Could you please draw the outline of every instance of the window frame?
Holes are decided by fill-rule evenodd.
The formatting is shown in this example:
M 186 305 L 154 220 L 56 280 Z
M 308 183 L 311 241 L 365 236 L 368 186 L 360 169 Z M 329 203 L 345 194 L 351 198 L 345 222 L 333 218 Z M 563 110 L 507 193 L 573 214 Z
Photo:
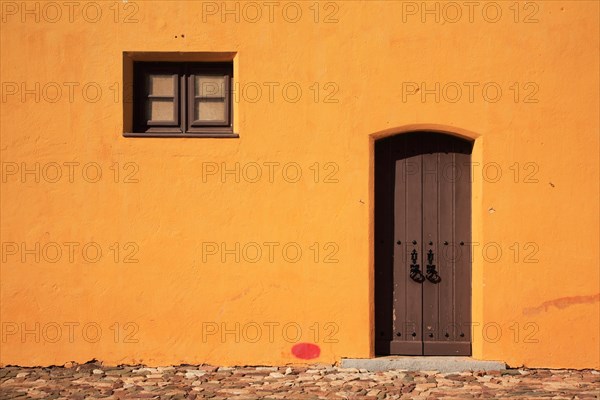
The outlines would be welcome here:
M 192 65 L 188 67 L 185 75 L 187 79 L 187 124 L 186 128 L 188 132 L 200 132 L 207 131 L 213 127 L 231 126 L 231 100 L 230 81 L 233 74 L 219 66 L 213 66 L 199 67 Z M 195 77 L 200 75 L 209 76 L 224 77 L 225 120 L 221 121 L 198 121 L 193 119 L 196 98 L 201 97 L 195 95 Z
M 133 63 L 133 110 L 132 121 L 133 133 L 123 133 L 127 137 L 240 137 L 233 132 L 233 119 L 231 83 L 233 79 L 233 62 L 151 62 L 142 61 Z M 221 121 L 200 121 L 194 120 L 194 109 L 196 96 L 194 91 L 195 79 L 197 75 L 219 76 L 224 77 L 225 85 L 224 89 L 225 119 Z M 148 76 L 152 74 L 172 74 L 174 81 L 174 109 L 175 121 L 148 121 L 146 112 L 148 99 L 151 98 L 149 94 Z M 159 98 L 168 96 L 155 96 Z

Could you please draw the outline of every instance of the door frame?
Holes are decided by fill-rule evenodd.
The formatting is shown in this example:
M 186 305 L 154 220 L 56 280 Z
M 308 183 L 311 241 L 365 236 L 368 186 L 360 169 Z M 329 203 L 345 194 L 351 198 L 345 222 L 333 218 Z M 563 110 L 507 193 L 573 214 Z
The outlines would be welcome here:
M 375 144 L 377 140 L 406 133 L 422 131 L 434 132 L 463 138 L 473 141 L 473 150 L 471 156 L 471 162 L 474 167 L 483 165 L 482 152 L 483 135 L 453 126 L 433 124 L 411 124 L 388 129 L 370 134 L 369 139 L 369 202 L 370 206 L 369 215 L 369 319 L 370 326 L 369 337 L 369 354 L 371 358 L 376 356 L 375 345 L 375 238 Z M 472 256 L 471 273 L 471 323 L 475 326 L 483 320 L 483 289 L 482 262 L 480 257 Z M 471 195 L 471 242 L 481 244 L 482 240 L 482 184 L 481 174 L 477 175 L 477 171 L 482 169 L 474 169 L 472 174 Z M 472 333 L 471 340 L 471 358 L 482 358 L 482 338 Z

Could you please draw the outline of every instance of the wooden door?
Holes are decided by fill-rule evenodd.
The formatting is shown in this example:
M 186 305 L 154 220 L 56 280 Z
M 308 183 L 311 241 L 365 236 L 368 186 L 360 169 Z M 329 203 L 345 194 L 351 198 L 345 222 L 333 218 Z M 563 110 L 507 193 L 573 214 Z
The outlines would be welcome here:
M 470 355 L 471 289 L 470 219 L 471 179 L 470 155 L 473 143 L 456 137 L 430 132 L 413 132 L 380 140 L 375 143 L 375 269 L 376 353 L 406 355 Z

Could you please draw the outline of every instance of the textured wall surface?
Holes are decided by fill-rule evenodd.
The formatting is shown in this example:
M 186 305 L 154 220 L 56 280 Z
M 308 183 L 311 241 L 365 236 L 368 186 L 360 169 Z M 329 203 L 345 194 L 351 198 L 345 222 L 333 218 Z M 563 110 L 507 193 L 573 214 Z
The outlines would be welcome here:
M 1 227 L 2 253 L 0 306 L 2 326 L 0 364 L 43 365 L 98 359 L 110 364 L 274 364 L 339 361 L 341 357 L 372 357 L 373 291 L 373 143 L 376 138 L 428 127 L 475 139 L 473 197 L 473 357 L 532 367 L 600 368 L 599 203 L 599 5 L 596 1 L 480 2 L 431 3 L 391 1 L 235 3 L 190 1 L 90 2 L 2 2 L 1 37 Z M 123 62 L 123 52 L 235 52 L 235 127 L 240 139 L 168 139 L 124 138 Z

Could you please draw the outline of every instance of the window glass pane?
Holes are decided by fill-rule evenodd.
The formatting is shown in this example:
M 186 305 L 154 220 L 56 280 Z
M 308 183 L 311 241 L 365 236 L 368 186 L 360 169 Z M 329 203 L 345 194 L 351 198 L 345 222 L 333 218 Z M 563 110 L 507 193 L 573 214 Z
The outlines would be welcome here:
M 213 99 L 209 100 L 205 99 L 195 99 L 194 115 L 194 119 L 198 121 L 224 121 L 226 118 L 226 112 L 225 101 L 222 99 L 217 100 Z
M 172 75 L 157 75 L 153 74 L 148 76 L 149 80 L 148 85 L 150 95 L 161 96 L 174 96 L 174 80 Z
M 153 121 L 174 121 L 174 104 L 172 99 L 149 99 L 147 105 L 147 119 Z
M 201 76 L 195 75 L 195 96 L 211 98 L 221 98 L 225 97 L 225 77 L 221 76 Z

